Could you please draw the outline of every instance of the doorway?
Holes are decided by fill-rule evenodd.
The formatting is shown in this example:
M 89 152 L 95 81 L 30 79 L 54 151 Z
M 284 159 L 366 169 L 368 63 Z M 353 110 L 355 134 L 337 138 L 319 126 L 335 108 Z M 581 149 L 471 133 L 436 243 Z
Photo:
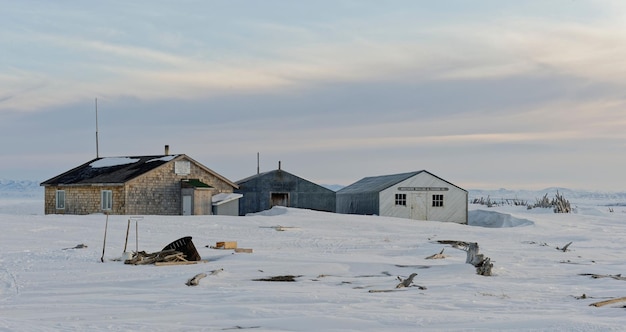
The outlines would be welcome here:
M 414 193 L 410 195 L 410 202 L 411 214 L 410 218 L 416 220 L 428 220 L 427 215 L 427 193 Z
M 274 206 L 281 206 L 288 207 L 289 205 L 289 194 L 287 193 L 271 193 L 270 208 Z
M 188 195 L 183 195 L 182 197 L 182 201 L 183 215 L 186 216 L 192 215 L 192 196 Z

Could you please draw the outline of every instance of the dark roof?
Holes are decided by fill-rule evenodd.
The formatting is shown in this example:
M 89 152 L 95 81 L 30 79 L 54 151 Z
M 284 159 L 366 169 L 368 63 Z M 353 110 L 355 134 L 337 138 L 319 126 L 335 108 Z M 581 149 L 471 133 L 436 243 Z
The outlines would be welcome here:
M 93 184 L 121 184 L 148 172 L 182 155 L 157 155 L 155 156 L 115 157 L 101 158 L 97 158 L 62 174 L 45 181 L 41 183 L 42 186 L 49 185 L 70 185 Z
M 343 188 L 336 193 L 341 194 L 347 194 L 364 193 L 379 192 L 388 188 L 398 183 L 414 176 L 420 173 L 424 172 L 453 186 L 465 191 L 465 189 L 459 187 L 425 170 L 388 175 L 369 177 L 364 178 L 348 186 Z
M 397 174 L 379 176 L 369 177 L 364 178 L 350 185 L 339 190 L 338 193 L 355 193 L 378 192 L 388 188 L 393 185 L 405 180 L 424 171 L 416 171 L 418 172 L 413 172 Z

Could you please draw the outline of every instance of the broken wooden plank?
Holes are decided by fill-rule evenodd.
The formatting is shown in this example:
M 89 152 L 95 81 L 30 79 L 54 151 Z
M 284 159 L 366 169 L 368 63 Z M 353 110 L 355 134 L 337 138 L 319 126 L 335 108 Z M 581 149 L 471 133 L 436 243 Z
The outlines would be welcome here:
M 253 251 L 253 249 L 245 248 L 236 248 L 235 247 L 234 252 L 239 253 L 252 253 Z
M 590 304 L 590 306 L 600 307 L 603 306 L 620 302 L 626 302 L 626 297 L 619 297 L 621 298 L 617 298 L 603 301 L 597 302 Z
M 237 247 L 237 242 L 235 241 L 219 241 L 221 242 L 216 242 L 216 245 L 213 247 L 210 248 L 217 249 L 236 249 Z
M 199 261 L 181 261 L 161 262 L 154 262 L 154 265 L 157 266 L 164 266 L 183 265 L 191 265 L 201 263 L 206 263 L 209 261 L 203 260 Z
M 434 254 L 425 258 L 426 259 L 445 259 L 447 256 L 443 254 L 445 248 L 438 252 L 440 253 Z

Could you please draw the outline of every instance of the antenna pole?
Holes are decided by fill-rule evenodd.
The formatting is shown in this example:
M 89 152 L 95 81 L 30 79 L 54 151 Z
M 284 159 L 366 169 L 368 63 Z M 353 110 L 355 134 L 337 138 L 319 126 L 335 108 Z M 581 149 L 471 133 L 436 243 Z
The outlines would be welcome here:
M 260 174 L 260 168 L 259 161 L 260 157 L 259 156 L 259 152 L 257 152 L 257 174 Z
M 96 157 L 99 158 L 99 152 L 98 135 L 98 113 L 97 102 L 97 98 L 95 98 L 95 105 L 96 123 Z

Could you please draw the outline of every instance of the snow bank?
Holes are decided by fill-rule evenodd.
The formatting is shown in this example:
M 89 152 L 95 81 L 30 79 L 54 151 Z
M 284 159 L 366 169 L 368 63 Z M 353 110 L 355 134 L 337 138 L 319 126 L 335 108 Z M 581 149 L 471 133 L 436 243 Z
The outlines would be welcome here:
M 532 225 L 535 223 L 527 219 L 523 219 L 514 217 L 509 214 L 502 213 L 494 211 L 477 210 L 473 210 L 468 212 L 468 224 L 471 226 L 475 226 L 491 228 L 497 228 L 516 227 Z

